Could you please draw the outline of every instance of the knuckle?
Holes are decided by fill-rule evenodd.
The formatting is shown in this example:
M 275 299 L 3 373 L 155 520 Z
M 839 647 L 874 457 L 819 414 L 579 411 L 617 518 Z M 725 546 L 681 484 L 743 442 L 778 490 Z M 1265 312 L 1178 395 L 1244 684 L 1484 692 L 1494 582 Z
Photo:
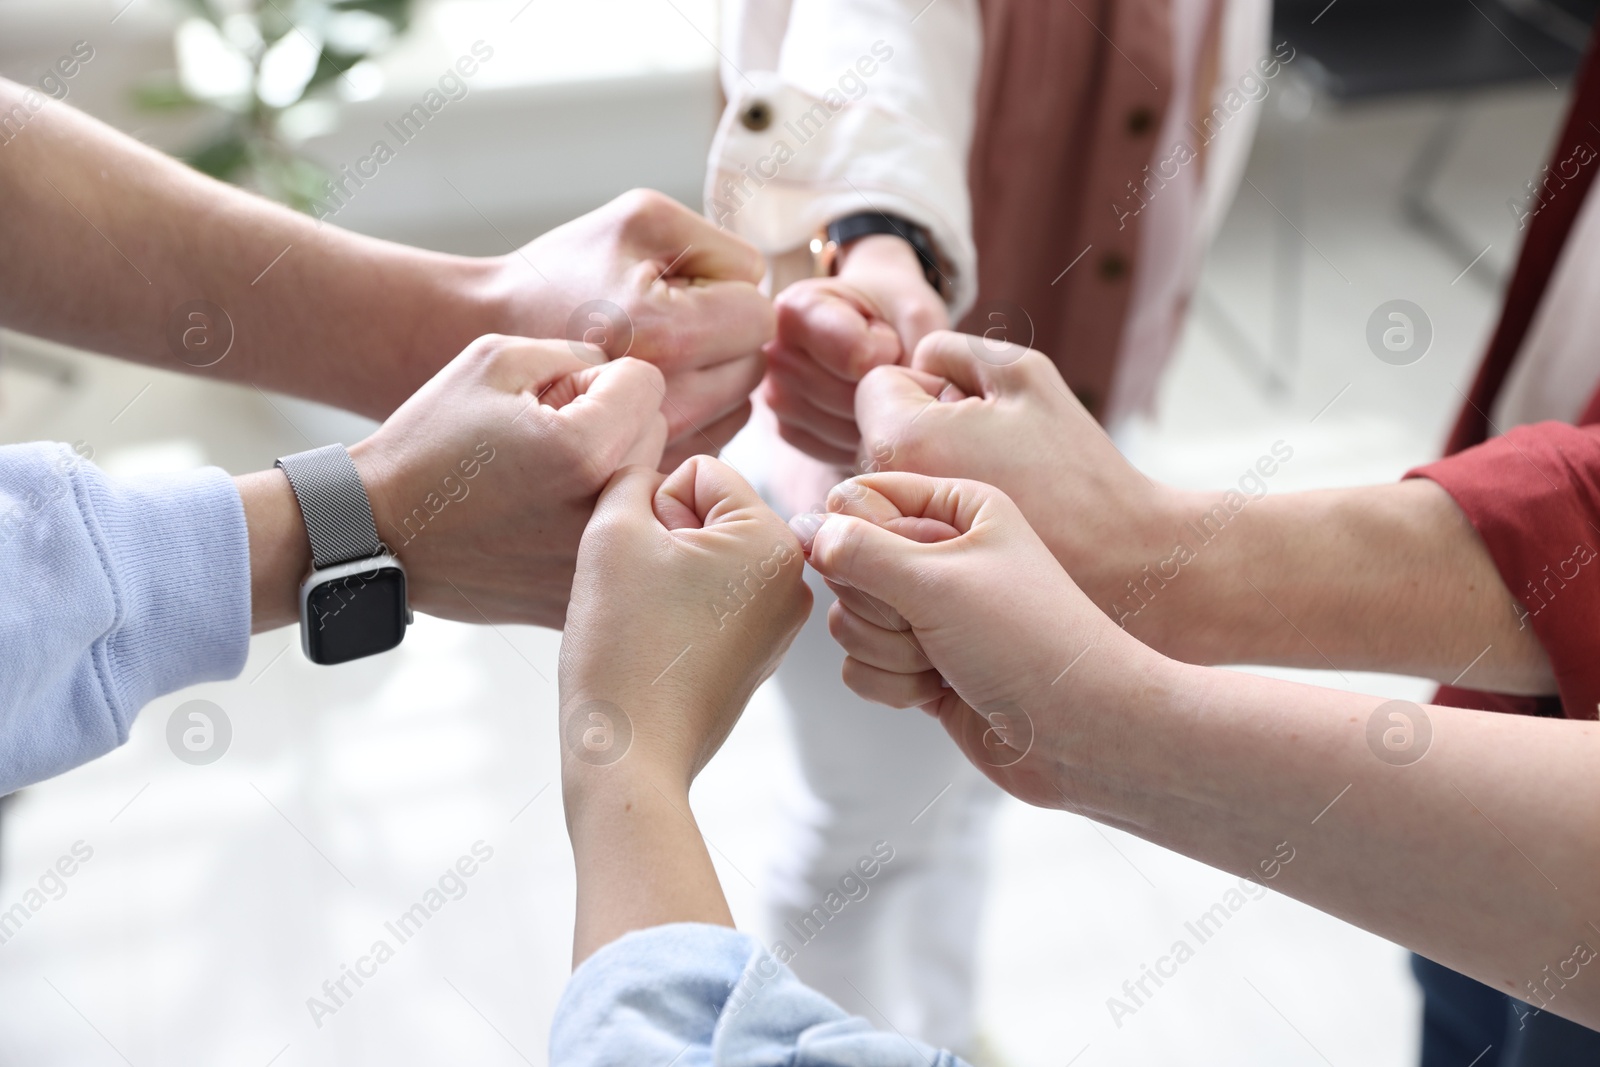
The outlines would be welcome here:
M 830 608 L 827 614 L 827 625 L 830 636 L 848 653 L 854 647 L 855 617 L 841 602 L 836 601 Z
M 785 286 L 774 298 L 774 305 L 792 312 L 801 311 L 815 302 L 823 290 L 823 286 L 827 279 L 817 278 L 804 278 Z
M 616 202 L 625 226 L 649 225 L 667 216 L 681 205 L 656 189 L 636 188 L 620 195 Z
M 614 374 L 626 380 L 637 380 L 641 383 L 651 386 L 657 395 L 665 389 L 665 375 L 659 366 L 640 358 L 625 356 L 609 362 L 602 373 Z M 649 396 L 644 396 L 641 401 L 641 405 L 649 403 Z
M 803 384 L 790 377 L 769 377 L 764 395 L 769 406 L 776 415 L 790 417 L 808 411 L 811 407 Z
M 873 340 L 870 334 L 864 334 L 851 340 L 844 348 L 840 361 L 840 370 L 851 380 L 858 382 L 874 369 L 883 364 L 880 355 L 882 350 Z
M 653 364 L 671 364 L 691 357 L 697 349 L 697 324 L 685 320 L 684 316 L 651 310 L 635 317 L 641 323 L 635 333 L 635 341 L 632 351 L 641 361 Z
M 1057 373 L 1055 369 L 1054 361 L 1044 353 L 1036 349 L 1028 348 L 1023 353 L 1016 365 L 1023 374 L 1030 379 L 1040 379 Z
M 508 346 L 512 339 L 509 335 L 495 333 L 480 335 L 471 342 L 463 352 L 463 356 L 475 362 L 486 363 L 493 362 Z
M 773 309 L 777 337 L 782 344 L 793 344 L 808 332 L 810 312 L 813 304 L 803 293 L 796 293 L 798 284 L 782 291 L 773 303 Z

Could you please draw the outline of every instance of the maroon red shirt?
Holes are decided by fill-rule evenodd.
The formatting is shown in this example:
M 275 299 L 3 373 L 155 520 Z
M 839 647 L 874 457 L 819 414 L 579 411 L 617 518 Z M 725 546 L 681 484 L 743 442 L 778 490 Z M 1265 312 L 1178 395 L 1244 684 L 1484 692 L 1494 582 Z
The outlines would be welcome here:
M 1576 426 L 1550 421 L 1519 427 L 1491 440 L 1489 413 L 1506 381 L 1599 167 L 1586 167 L 1561 185 L 1561 195 L 1542 202 L 1531 220 L 1496 330 L 1441 460 L 1408 472 L 1407 477 L 1427 477 L 1443 487 L 1463 510 L 1483 540 L 1500 575 L 1553 664 L 1559 693 L 1536 697 L 1518 697 L 1444 686 L 1435 698 L 1439 704 L 1546 716 L 1595 719 L 1600 711 L 1600 461 L 1600 389 L 1592 395 Z M 1600 131 L 1600 34 L 1592 34 L 1562 130 L 1551 151 L 1552 168 Z
M 1550 716 L 1595 719 L 1600 708 L 1600 416 L 1596 395 L 1580 426 L 1548 421 L 1513 429 L 1501 436 L 1407 473 L 1432 479 L 1449 493 L 1471 521 L 1517 605 L 1522 624 L 1531 628 L 1551 659 L 1560 694 L 1541 697 L 1515 697 L 1444 686 L 1435 701 L 1445 705 Z

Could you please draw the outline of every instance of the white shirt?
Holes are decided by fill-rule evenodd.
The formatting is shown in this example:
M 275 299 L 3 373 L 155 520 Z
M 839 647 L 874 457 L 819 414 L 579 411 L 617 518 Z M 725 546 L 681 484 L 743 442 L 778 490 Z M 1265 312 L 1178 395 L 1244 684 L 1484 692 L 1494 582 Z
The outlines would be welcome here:
M 809 242 L 829 221 L 872 209 L 902 215 L 927 227 L 949 265 L 952 321 L 958 320 L 976 301 L 976 258 L 966 177 L 982 58 L 979 0 L 735 0 L 724 8 L 722 76 L 728 102 L 711 149 L 705 200 L 708 217 L 755 244 L 773 260 L 773 289 L 810 273 Z M 1249 106 L 1210 147 L 1203 175 L 1190 175 L 1143 222 L 1134 293 L 1118 364 L 1141 373 L 1118 374 L 1119 379 L 1149 379 L 1167 360 L 1205 251 L 1241 180 L 1260 104 Z M 1227 0 L 1216 92 L 1236 91 L 1265 50 L 1270 13 L 1266 0 Z M 1174 92 L 1155 154 L 1157 158 L 1181 138 L 1194 110 L 1192 89 L 1200 44 L 1203 4 L 1174 0 Z M 764 105 L 766 125 L 754 130 L 746 120 L 753 105 Z M 1142 395 L 1127 398 L 1136 410 L 1150 399 Z
M 810 273 L 793 259 L 827 223 L 848 215 L 876 210 L 901 215 L 928 228 L 949 266 L 953 317 L 961 316 L 976 298 L 976 260 L 966 179 L 981 61 L 981 26 L 977 0 L 740 0 L 725 6 L 723 29 L 723 83 L 728 102 L 712 146 L 706 191 L 706 214 L 774 258 L 790 254 L 790 276 Z M 763 128 L 753 130 L 743 118 L 759 103 L 769 117 Z

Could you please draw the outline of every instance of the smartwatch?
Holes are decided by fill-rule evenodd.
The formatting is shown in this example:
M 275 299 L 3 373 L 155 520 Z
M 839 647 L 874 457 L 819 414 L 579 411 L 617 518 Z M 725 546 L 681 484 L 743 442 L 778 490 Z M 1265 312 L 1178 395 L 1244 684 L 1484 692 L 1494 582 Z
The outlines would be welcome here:
M 380 542 L 366 489 L 345 446 L 336 444 L 279 458 L 275 465 L 286 474 L 303 518 L 312 553 L 312 568 L 299 587 L 300 628 L 304 655 L 314 663 L 337 664 L 388 651 L 401 643 L 412 616 L 407 599 L 406 573 L 401 561 Z
M 827 274 L 835 273 L 838 249 L 857 239 L 874 235 L 890 235 L 899 237 L 911 246 L 917 257 L 930 287 L 948 302 L 951 286 L 941 264 L 936 245 L 928 228 L 897 215 L 878 211 L 872 211 L 845 216 L 830 223 L 824 231 L 825 243 L 818 251 L 823 255 Z

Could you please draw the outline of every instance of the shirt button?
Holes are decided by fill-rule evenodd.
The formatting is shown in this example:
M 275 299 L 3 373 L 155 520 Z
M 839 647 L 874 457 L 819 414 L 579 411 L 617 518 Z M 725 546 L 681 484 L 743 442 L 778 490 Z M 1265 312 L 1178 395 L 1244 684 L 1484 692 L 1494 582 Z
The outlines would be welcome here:
M 1126 121 L 1127 129 L 1130 135 L 1141 136 L 1152 131 L 1155 124 L 1155 115 L 1153 110 L 1146 106 L 1138 106 L 1129 112 Z
M 769 127 L 772 120 L 772 113 L 770 105 L 766 102 L 761 100 L 757 100 L 750 103 L 741 113 L 739 117 L 741 124 L 747 129 L 753 131 L 760 131 Z
M 1098 271 L 1101 278 L 1107 281 L 1118 281 L 1128 273 L 1128 264 L 1126 259 L 1120 254 L 1116 252 L 1108 252 L 1099 260 Z

